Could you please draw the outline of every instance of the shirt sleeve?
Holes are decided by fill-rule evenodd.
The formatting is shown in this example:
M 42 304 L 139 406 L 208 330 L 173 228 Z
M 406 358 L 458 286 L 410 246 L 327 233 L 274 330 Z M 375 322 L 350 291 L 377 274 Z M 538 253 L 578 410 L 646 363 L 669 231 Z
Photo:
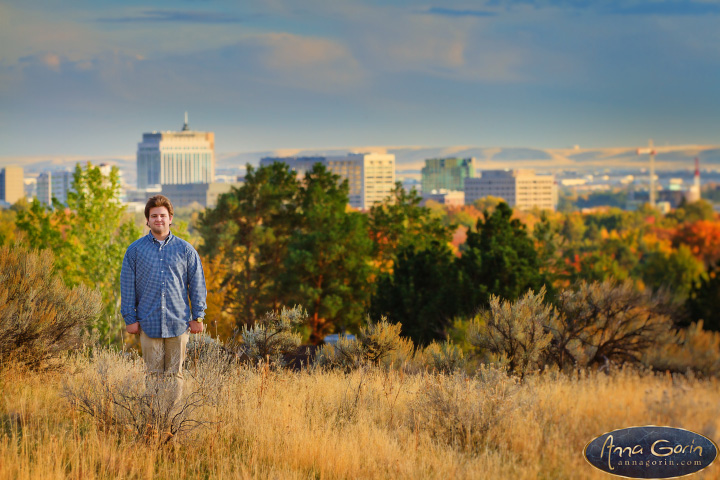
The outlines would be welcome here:
M 134 256 L 132 250 L 128 249 L 125 254 L 122 265 L 120 278 L 121 288 L 121 313 L 126 324 L 129 325 L 137 322 L 136 307 L 136 301 L 135 280 L 136 276 Z
M 188 259 L 187 277 L 188 283 L 188 291 L 191 304 L 192 314 L 192 319 L 201 318 L 205 318 L 205 311 L 207 307 L 206 300 L 207 294 L 205 278 L 200 258 L 196 250 L 190 246 L 187 253 Z

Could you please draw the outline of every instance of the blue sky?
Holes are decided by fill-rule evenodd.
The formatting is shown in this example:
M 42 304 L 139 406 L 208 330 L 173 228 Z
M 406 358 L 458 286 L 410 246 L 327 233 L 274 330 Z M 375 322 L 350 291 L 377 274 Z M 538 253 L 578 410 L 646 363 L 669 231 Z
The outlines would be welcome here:
M 658 144 L 719 144 L 720 135 L 720 1 L 621 1 L 445 0 L 427 3 L 403 0 L 274 0 L 233 2 L 208 0 L 136 1 L 0 0 L 0 157 L 58 155 L 133 155 L 144 131 L 179 129 L 186 109 L 193 129 L 215 131 L 218 153 L 295 148 L 322 148 L 373 145 L 479 146 L 561 148 L 570 146 L 597 147 L 645 145 L 650 137 Z

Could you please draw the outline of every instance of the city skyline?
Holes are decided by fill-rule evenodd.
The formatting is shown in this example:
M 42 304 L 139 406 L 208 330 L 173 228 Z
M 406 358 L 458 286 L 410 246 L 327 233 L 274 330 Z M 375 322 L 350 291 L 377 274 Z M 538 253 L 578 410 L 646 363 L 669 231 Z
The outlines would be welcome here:
M 132 156 L 141 132 L 178 129 L 187 110 L 193 129 L 216 132 L 218 154 L 289 149 L 336 148 L 365 145 L 523 147 L 548 148 L 642 146 L 652 137 L 657 145 L 720 144 L 720 88 L 720 33 L 716 28 L 720 7 L 717 1 L 612 1 L 588 5 L 574 0 L 538 2 L 519 0 L 453 1 L 431 4 L 397 0 L 386 2 L 273 1 L 244 3 L 180 1 L 120 2 L 0 0 L 0 160 L 49 156 L 102 158 Z

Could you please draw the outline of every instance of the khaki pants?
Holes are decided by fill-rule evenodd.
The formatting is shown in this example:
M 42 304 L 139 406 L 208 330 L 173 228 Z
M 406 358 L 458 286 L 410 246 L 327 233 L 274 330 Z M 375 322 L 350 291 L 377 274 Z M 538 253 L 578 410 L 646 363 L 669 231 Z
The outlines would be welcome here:
M 189 338 L 189 330 L 177 337 L 167 338 L 150 338 L 141 330 L 140 339 L 142 352 L 148 374 L 158 380 L 168 381 L 170 400 L 175 408 L 182 395 L 184 380 L 182 369 L 186 353 L 186 348 Z

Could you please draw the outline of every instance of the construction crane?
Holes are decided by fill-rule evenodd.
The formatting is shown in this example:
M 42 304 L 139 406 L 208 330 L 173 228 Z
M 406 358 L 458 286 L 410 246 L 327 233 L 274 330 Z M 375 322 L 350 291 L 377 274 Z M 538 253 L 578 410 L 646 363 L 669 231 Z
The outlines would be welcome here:
M 650 154 L 650 183 L 649 202 L 651 207 L 654 208 L 656 207 L 656 199 L 655 176 L 655 157 L 656 151 L 654 148 L 652 138 L 648 142 L 648 148 L 637 148 L 637 155 Z

